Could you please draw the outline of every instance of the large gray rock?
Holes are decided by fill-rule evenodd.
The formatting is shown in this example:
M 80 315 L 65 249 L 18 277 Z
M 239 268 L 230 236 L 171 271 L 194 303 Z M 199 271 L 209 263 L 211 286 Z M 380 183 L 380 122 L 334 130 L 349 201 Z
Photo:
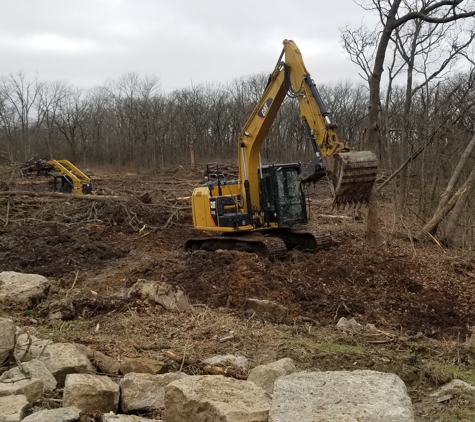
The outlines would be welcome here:
M 453 390 L 462 390 L 475 391 L 475 386 L 472 385 L 468 383 L 458 379 L 453 379 L 453 380 L 446 384 L 442 386 L 436 391 L 435 392 L 430 394 L 430 396 L 435 397 L 445 394 L 450 391 Z
M 39 358 L 53 375 L 56 379 L 59 387 L 63 386 L 67 374 L 95 374 L 95 369 L 87 357 L 80 353 L 74 345 L 69 343 L 56 343 L 47 345 L 43 353 Z
M 57 382 L 53 375 L 51 373 L 46 367 L 42 361 L 35 359 L 28 362 L 24 362 L 22 366 L 24 370 L 30 377 L 38 379 L 42 381 L 43 385 L 43 391 L 47 393 L 52 392 L 56 388 Z M 19 367 L 15 367 L 3 373 L 0 377 L 0 381 L 17 380 L 24 379 L 26 375 L 25 373 L 21 371 Z
M 124 375 L 130 373 L 138 373 L 157 374 L 163 371 L 165 367 L 165 363 L 164 362 L 144 357 L 140 357 L 138 358 L 134 358 L 128 359 L 121 363 L 119 369 L 120 373 Z
M 89 359 L 92 360 L 94 355 L 94 350 L 82 344 L 78 343 L 72 343 L 78 350 L 78 351 L 84 355 Z
M 0 397 L 0 422 L 18 422 L 25 416 L 26 412 L 31 406 L 28 402 L 27 398 L 23 395 L 17 395 L 13 396 Z
M 80 410 L 76 407 L 64 407 L 62 408 L 42 410 L 34 413 L 27 417 L 22 420 L 22 422 L 75 422 L 79 420 L 80 414 Z
M 0 366 L 4 362 L 9 359 L 15 347 L 16 331 L 16 327 L 12 320 L 4 318 L 0 318 Z
M 295 364 L 291 358 L 285 358 L 278 361 L 270 363 L 266 365 L 261 365 L 254 368 L 249 372 L 248 380 L 265 390 L 267 393 L 272 394 L 274 390 L 274 384 L 277 378 L 294 373 L 296 370 Z
M 257 316 L 271 321 L 280 322 L 284 321 L 286 318 L 288 313 L 288 309 L 282 305 L 272 301 L 268 300 L 262 300 L 250 298 L 247 299 L 245 304 L 246 312 L 249 313 L 251 312 L 256 314 Z
M 21 333 L 17 335 L 17 339 L 15 347 L 15 355 L 19 360 L 23 362 L 30 361 L 39 357 L 42 356 L 45 349 L 47 345 L 52 344 L 51 340 L 37 338 L 35 335 L 27 333 Z
M 6 271 L 0 273 L 0 303 L 12 303 L 25 305 L 27 308 L 38 304 L 47 296 L 50 286 L 48 279 L 40 275 L 34 274 L 25 274 L 9 271 L 11 272 L 4 272 Z
M 76 316 L 76 312 L 72 300 L 67 298 L 63 298 L 58 300 L 54 300 L 48 303 L 48 311 L 49 309 L 48 318 L 50 320 L 65 320 L 65 321 L 74 319 Z
M 63 395 L 63 407 L 74 406 L 79 408 L 82 412 L 87 413 L 99 412 L 103 413 L 112 412 L 117 412 L 119 404 L 120 390 L 119 385 L 114 382 L 107 376 L 102 376 L 82 374 L 67 374 Z
M 248 381 L 239 381 L 235 379 L 218 376 L 190 376 L 171 383 L 165 388 L 165 410 L 163 416 L 164 421 L 171 422 L 267 422 L 270 405 L 270 400 L 264 391 L 253 383 Z
M 320 422 L 334 421 L 347 422 L 414 422 L 411 400 L 407 394 L 405 385 L 399 377 L 393 374 L 383 373 L 372 371 L 355 371 L 351 372 L 335 371 L 333 372 L 320 372 L 298 373 L 278 378 L 275 385 L 272 405 L 269 416 L 269 422 L 287 422 L 291 421 Z
M 129 292 L 129 297 L 137 297 L 143 300 L 146 300 L 150 302 L 159 304 L 169 311 L 180 312 L 192 310 L 192 307 L 183 291 L 175 288 L 168 284 L 163 282 L 149 281 L 140 278 L 131 288 Z
M 206 359 L 201 362 L 206 365 L 219 366 L 231 366 L 236 368 L 242 371 L 247 371 L 249 366 L 249 360 L 244 356 L 237 356 L 228 354 L 230 355 L 217 355 Z
M 126 415 L 118 414 L 120 415 L 112 414 L 104 414 L 102 420 L 104 422 L 150 422 L 151 419 L 143 418 L 138 416 L 132 415 Z
M 101 352 L 92 349 L 84 345 L 77 343 L 73 343 L 80 353 L 84 354 L 93 364 L 93 365 L 103 373 L 109 375 L 114 375 L 119 374 L 120 367 L 120 363 L 114 359 L 111 358 Z
M 120 363 L 114 359 L 98 351 L 94 351 L 93 356 L 93 363 L 102 373 L 111 375 L 115 375 L 119 373 L 120 367 Z
M 185 373 L 177 372 L 160 375 L 156 375 L 140 373 L 129 373 L 120 381 L 121 395 L 121 408 L 124 413 L 139 412 L 148 412 L 165 407 L 165 386 L 172 382 L 187 377 Z
M 19 395 L 24 395 L 27 399 L 31 406 L 36 400 L 41 398 L 43 394 L 43 383 L 39 380 L 34 378 L 28 379 L 23 378 L 23 379 L 16 381 L 6 381 L 0 382 L 0 397 Z
M 363 325 L 359 324 L 353 317 L 349 321 L 346 317 L 341 317 L 336 325 L 337 328 L 344 330 L 356 332 L 362 331 L 364 329 Z

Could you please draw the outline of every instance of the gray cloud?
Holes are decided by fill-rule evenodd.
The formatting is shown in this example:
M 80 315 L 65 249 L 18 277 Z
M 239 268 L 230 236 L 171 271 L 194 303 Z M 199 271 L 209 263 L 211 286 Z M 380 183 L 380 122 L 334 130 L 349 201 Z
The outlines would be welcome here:
M 0 77 L 22 70 L 30 77 L 37 73 L 41 80 L 66 80 L 77 86 L 90 87 L 104 83 L 108 79 L 115 79 L 126 72 L 135 71 L 143 75 L 156 74 L 160 79 L 162 87 L 165 91 L 205 82 L 224 83 L 240 76 L 271 71 L 278 57 L 283 39 L 293 39 L 301 49 L 308 69 L 317 82 L 334 82 L 349 78 L 357 80 L 358 68 L 348 60 L 340 45 L 339 28 L 348 23 L 354 25 L 373 19 L 351 0 L 314 0 L 310 2 L 269 1 L 187 0 L 84 0 L 80 2 L 69 0 L 22 0 L 15 2 L 2 1 L 2 24 L 0 28 Z

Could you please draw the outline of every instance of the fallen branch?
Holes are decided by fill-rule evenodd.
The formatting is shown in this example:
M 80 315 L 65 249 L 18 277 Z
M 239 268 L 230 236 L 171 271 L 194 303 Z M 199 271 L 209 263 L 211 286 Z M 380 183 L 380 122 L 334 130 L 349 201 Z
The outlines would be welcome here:
M 124 202 L 129 200 L 129 197 L 115 196 L 108 196 L 88 195 L 84 195 L 64 194 L 56 192 L 41 192 L 19 191 L 0 191 L 0 196 L 19 196 L 36 197 L 40 198 L 43 197 L 47 197 L 60 198 L 68 201 L 72 200 L 93 201 L 107 201 L 111 200 Z
M 319 214 L 318 217 L 319 218 L 335 219 L 346 220 L 355 220 L 355 218 L 353 217 L 342 215 L 333 215 L 323 214 Z

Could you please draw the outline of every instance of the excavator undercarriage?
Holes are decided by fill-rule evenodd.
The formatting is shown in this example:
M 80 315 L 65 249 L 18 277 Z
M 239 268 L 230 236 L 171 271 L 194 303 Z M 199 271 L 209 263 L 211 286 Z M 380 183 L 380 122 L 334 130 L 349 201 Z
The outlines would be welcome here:
M 245 232 L 238 234 L 225 234 L 219 236 L 196 238 L 187 240 L 185 248 L 191 251 L 202 250 L 206 251 L 229 250 L 233 250 L 254 253 L 268 258 L 272 260 L 280 259 L 286 256 L 289 250 L 319 250 L 331 248 L 333 242 L 330 234 L 325 234 L 304 230 L 300 231 L 296 229 L 274 229 L 267 232 Z

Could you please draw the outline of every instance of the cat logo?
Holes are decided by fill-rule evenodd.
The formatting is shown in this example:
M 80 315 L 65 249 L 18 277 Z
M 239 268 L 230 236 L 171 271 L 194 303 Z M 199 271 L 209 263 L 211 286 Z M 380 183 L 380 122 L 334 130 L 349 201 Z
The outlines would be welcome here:
M 259 111 L 257 115 L 262 120 L 264 120 L 270 108 L 270 106 L 273 100 L 272 98 L 268 98 L 262 107 Z

